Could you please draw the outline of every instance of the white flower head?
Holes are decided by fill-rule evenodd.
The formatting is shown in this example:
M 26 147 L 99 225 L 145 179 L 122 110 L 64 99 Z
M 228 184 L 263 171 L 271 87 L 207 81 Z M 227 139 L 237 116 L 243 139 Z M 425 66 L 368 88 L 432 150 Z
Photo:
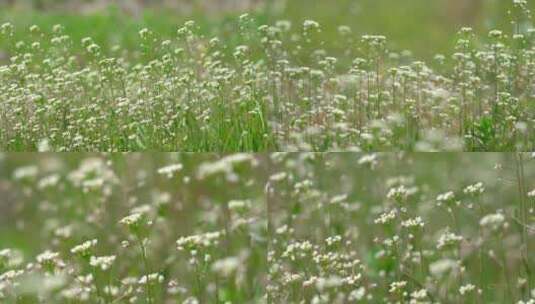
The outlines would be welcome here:
M 458 245 L 459 243 L 463 241 L 463 237 L 449 231 L 447 231 L 442 234 L 438 240 L 437 249 L 441 249 L 454 247 Z
M 397 281 L 392 283 L 391 282 L 389 292 L 392 293 L 398 293 L 402 291 L 407 284 L 407 282 L 405 281 Z
M 505 221 L 505 216 L 501 213 L 496 213 L 492 214 L 489 214 L 480 219 L 480 224 L 481 226 L 492 230 L 496 230 L 500 229 L 503 225 Z
M 112 266 L 115 260 L 116 260 L 116 256 L 114 255 L 110 255 L 112 256 L 103 256 L 99 257 L 93 256 L 90 257 L 90 265 L 96 268 L 100 268 L 103 271 L 109 270 Z
M 55 260 L 59 257 L 59 253 L 57 252 L 52 252 L 48 250 L 46 250 L 46 251 L 40 254 L 36 257 L 37 262 L 41 264 L 49 263 L 54 261 Z
M 148 283 L 150 284 L 159 283 L 163 282 L 164 278 L 160 273 L 150 273 L 152 274 L 145 275 L 141 277 L 138 281 L 138 284 L 142 284 L 143 285 Z
M 72 252 L 71 253 L 80 255 L 85 256 L 89 255 L 91 251 L 91 249 L 95 247 L 97 245 L 98 241 L 97 239 L 92 239 L 94 240 L 89 240 L 81 244 L 74 247 L 70 250 Z
M 179 163 L 178 164 L 174 164 L 170 165 L 160 168 L 157 170 L 158 174 L 164 175 L 168 178 L 172 178 L 175 174 L 183 169 L 183 165 Z
M 485 190 L 484 186 L 482 182 L 478 182 L 478 183 L 473 184 L 466 187 L 463 191 L 466 194 L 476 196 L 482 194 Z
M 436 200 L 440 203 L 446 203 L 451 202 L 455 199 L 455 195 L 453 191 L 447 191 L 449 192 L 442 193 L 437 196 Z
M 476 289 L 476 286 L 472 284 L 468 284 L 461 286 L 459 289 L 459 293 L 462 295 L 468 294 Z
M 311 20 L 305 20 L 303 24 L 304 30 L 307 34 L 308 33 L 312 31 L 319 31 L 320 29 L 320 25 L 318 22 Z
M 143 214 L 141 213 L 133 213 L 123 218 L 119 221 L 119 223 L 129 227 L 134 227 L 139 226 L 142 222 L 143 218 Z

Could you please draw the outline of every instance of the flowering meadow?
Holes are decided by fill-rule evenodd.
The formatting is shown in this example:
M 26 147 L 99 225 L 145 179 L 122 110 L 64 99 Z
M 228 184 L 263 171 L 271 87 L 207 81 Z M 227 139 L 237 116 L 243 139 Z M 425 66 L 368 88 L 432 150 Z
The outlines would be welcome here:
M 174 38 L 170 38 L 148 28 L 140 28 L 135 48 L 99 45 L 88 32 L 85 38 L 74 41 L 60 22 L 48 29 L 35 25 L 18 29 L 10 22 L 0 25 L 0 34 L 8 58 L 0 67 L 0 147 L 3 151 L 183 151 L 190 152 L 297 151 L 533 151 L 535 147 L 535 29 L 531 26 L 532 14 L 526 0 L 514 0 L 508 13 L 502 13 L 513 26 L 493 29 L 483 35 L 469 27 L 459 28 L 452 47 L 426 61 L 416 58 L 408 51 L 390 49 L 388 37 L 380 35 L 356 35 L 350 26 L 338 24 L 334 40 L 344 50 L 335 54 L 328 51 L 333 46 L 323 40 L 324 26 L 313 19 L 295 23 L 282 19 L 264 23 L 247 13 L 238 17 L 231 36 L 209 35 L 193 20 L 176 27 Z
M 535 232 L 534 228 L 535 218 L 535 155 L 519 154 L 421 154 L 392 153 L 366 155 L 343 153 L 339 154 L 318 154 L 272 155 L 275 168 L 269 178 L 267 196 L 270 241 L 268 253 L 269 285 L 266 290 L 270 303 L 534 303 L 533 279 Z
M 535 304 L 535 22 L 533 0 L 27 0 L 0 0 L 0 304 L 513 304 Z
M 221 158 L 214 155 L 178 154 L 147 154 L 111 155 L 7 154 L 0 162 L 0 192 L 4 200 L 1 205 L 0 232 L 0 303 L 250 303 L 260 301 L 264 295 L 267 241 L 262 180 L 262 162 L 252 155 L 233 155 Z
M 291 153 L 218 155 L 174 153 L 134 154 L 11 154 L 0 156 L 0 285 L 0 303 L 358 303 L 507 303 L 522 304 L 535 302 L 535 259 L 532 253 L 535 243 L 535 155 L 528 153 L 432 154 L 410 153 Z

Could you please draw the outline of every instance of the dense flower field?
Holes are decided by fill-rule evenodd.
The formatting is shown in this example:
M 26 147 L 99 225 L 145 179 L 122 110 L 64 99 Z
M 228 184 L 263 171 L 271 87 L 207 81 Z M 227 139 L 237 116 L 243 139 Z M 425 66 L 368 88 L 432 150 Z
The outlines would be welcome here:
M 499 154 L 389 154 L 356 155 L 352 153 L 338 154 L 301 154 L 292 156 L 277 155 L 273 156 L 276 167 L 269 179 L 268 204 L 270 244 L 268 254 L 270 284 L 267 289 L 268 299 L 274 303 L 534 303 L 532 270 L 535 265 L 532 252 L 535 240 L 534 221 L 535 208 L 534 175 L 534 160 L 527 155 Z
M 2 205 L 0 241 L 0 303 L 213 303 L 220 302 L 245 303 L 262 298 L 265 278 L 266 228 L 262 186 L 258 174 L 258 159 L 248 155 L 236 155 L 223 158 L 207 155 L 163 155 L 159 157 L 142 154 L 124 156 L 74 155 L 60 156 L 56 154 L 21 156 L 10 154 L 0 164 L 0 191 L 6 201 Z
M 2 24 L 0 36 L 9 41 L 9 62 L 0 67 L 0 146 L 2 150 L 103 151 L 135 151 L 142 150 L 175 151 L 320 151 L 343 150 L 378 151 L 533 151 L 535 141 L 535 29 L 526 26 L 533 19 L 525 1 L 515 1 L 510 15 L 514 31 L 493 30 L 483 37 L 466 27 L 459 30 L 455 47 L 444 54 L 437 54 L 432 62 L 424 62 L 412 57 L 409 51 L 389 51 L 387 38 L 379 35 L 355 36 L 349 26 L 339 25 L 337 40 L 346 47 L 343 54 L 331 55 L 319 35 L 323 26 L 312 19 L 297 25 L 283 20 L 268 24 L 261 24 L 247 14 L 241 15 L 233 37 L 204 36 L 194 21 L 187 22 L 177 30 L 176 39 L 164 39 L 147 27 L 139 31 L 138 49 L 123 49 L 120 45 L 104 48 L 89 37 L 74 42 L 59 23 L 51 29 L 34 26 L 18 29 L 9 23 Z M 17 31 L 25 31 L 27 38 L 22 41 L 11 39 Z
M 194 154 L 5 154 L 0 159 L 0 194 L 5 202 L 0 207 L 0 295 L 2 303 L 519 303 L 535 302 L 534 268 L 535 172 L 535 154 L 441 154 L 275 153 L 271 154 L 198 155 Z
M 0 0 L 0 304 L 350 304 L 535 304 L 535 69 L 535 1 L 522 0 L 356 0 L 172 0 Z

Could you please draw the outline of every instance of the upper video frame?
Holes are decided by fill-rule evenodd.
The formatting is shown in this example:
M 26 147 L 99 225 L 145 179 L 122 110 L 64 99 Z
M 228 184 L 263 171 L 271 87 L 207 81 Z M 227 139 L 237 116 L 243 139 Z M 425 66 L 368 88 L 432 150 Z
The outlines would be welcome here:
M 486 1 L 363 0 L 221 1 L 11 1 L 2 1 L 0 15 L 0 151 L 178 151 L 199 152 L 274 151 L 535 151 L 535 34 L 532 13 L 535 3 L 522 0 Z

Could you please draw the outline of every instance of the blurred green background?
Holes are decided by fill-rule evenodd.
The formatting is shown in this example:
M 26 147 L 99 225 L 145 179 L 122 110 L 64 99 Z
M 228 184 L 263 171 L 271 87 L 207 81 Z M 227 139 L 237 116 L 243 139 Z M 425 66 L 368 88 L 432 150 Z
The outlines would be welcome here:
M 409 50 L 419 59 L 429 59 L 438 53 L 450 53 L 454 43 L 456 33 L 461 26 L 472 26 L 480 33 L 486 33 L 489 29 L 500 28 L 508 33 L 512 31 L 507 11 L 512 7 L 512 0 L 337 0 L 330 1 L 320 0 L 132 0 L 125 1 L 121 0 L 0 0 L 0 23 L 11 21 L 18 28 L 16 39 L 23 40 L 28 33 L 28 27 L 34 23 L 48 30 L 55 24 L 60 23 L 66 26 L 67 34 L 73 37 L 75 42 L 87 36 L 93 37 L 97 43 L 105 47 L 110 47 L 117 44 L 127 48 L 137 48 L 139 28 L 149 27 L 164 37 L 175 37 L 176 30 L 185 20 L 194 19 L 201 27 L 204 34 L 229 37 L 236 32 L 236 17 L 245 12 L 249 12 L 256 17 L 258 25 L 282 19 L 291 21 L 296 26 L 301 26 L 304 19 L 314 19 L 323 25 L 323 36 L 328 50 L 343 51 L 346 46 L 335 33 L 339 25 L 350 25 L 356 35 L 369 34 L 380 34 L 388 36 L 390 48 L 398 51 Z M 0 50 L 5 48 L 5 41 L 0 41 Z M 529 1 L 531 8 L 535 8 L 535 1 Z

